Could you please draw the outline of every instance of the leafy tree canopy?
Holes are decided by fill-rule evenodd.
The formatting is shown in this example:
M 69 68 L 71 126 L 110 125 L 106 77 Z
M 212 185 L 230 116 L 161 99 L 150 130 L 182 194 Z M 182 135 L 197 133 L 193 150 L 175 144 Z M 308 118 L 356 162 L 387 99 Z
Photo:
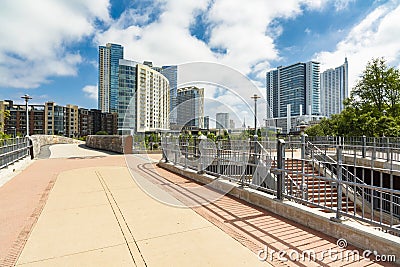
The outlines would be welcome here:
M 388 66 L 384 58 L 377 58 L 371 60 L 367 65 L 359 80 L 353 89 L 349 98 L 344 101 L 344 110 L 339 114 L 333 115 L 328 119 L 322 119 L 319 124 L 308 128 L 305 132 L 310 136 L 324 136 L 328 135 L 339 136 L 362 136 L 362 135 L 379 137 L 380 136 L 400 136 L 400 74 L 399 70 Z

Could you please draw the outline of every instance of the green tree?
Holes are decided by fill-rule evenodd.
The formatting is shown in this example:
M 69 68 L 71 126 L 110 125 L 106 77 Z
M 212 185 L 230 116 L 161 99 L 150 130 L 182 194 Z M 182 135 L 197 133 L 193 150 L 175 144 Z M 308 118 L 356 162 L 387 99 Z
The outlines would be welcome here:
M 100 131 L 96 132 L 96 135 L 107 135 L 109 134 L 105 131 Z
M 213 133 L 208 133 L 207 136 L 207 138 L 211 140 L 216 141 L 216 135 Z
M 344 110 L 339 114 L 334 115 L 329 119 L 324 119 L 317 125 L 307 128 L 306 133 L 311 136 L 321 135 L 358 136 L 362 135 L 379 137 L 380 136 L 400 136 L 400 73 L 397 69 L 387 66 L 386 61 L 382 58 L 371 59 L 366 66 L 360 79 L 353 89 L 349 98 L 344 101 Z
M 4 129 L 3 128 L 7 120 L 10 116 L 10 111 L 8 110 L 0 110 L 0 118 L 3 118 L 0 121 L 0 129 Z M 3 136 L 0 138 L 5 138 L 9 135 L 6 135 L 4 132 L 0 131 L 0 135 Z

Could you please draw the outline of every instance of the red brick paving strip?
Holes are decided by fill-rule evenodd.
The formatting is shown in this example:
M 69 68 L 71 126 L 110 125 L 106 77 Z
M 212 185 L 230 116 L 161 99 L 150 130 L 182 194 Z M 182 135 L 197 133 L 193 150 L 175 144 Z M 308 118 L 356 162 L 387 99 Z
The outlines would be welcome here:
M 104 166 L 126 166 L 123 155 L 119 156 L 64 159 L 53 159 L 37 160 L 21 173 L 0 188 L 0 266 L 13 266 L 18 258 L 27 240 L 32 229 L 45 205 L 48 196 L 55 182 L 56 178 L 61 172 L 73 169 L 89 167 Z

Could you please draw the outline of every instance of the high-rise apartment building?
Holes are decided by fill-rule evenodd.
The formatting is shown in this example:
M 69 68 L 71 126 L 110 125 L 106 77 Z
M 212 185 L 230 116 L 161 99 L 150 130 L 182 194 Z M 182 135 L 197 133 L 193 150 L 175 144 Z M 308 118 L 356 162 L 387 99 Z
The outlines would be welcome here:
M 266 99 L 268 104 L 267 109 L 267 118 L 275 118 L 279 116 L 278 101 L 278 92 L 279 94 L 278 85 L 278 70 L 273 70 L 271 71 L 266 73 Z
M 98 108 L 103 112 L 118 112 L 118 98 L 119 78 L 118 79 L 119 72 L 119 60 L 123 58 L 123 47 L 118 44 L 107 43 L 106 46 L 99 46 L 99 70 L 98 93 Z
M 287 108 L 289 104 L 291 106 L 290 113 L 291 116 L 298 115 L 305 112 L 305 96 L 306 92 L 305 83 L 305 63 L 297 63 L 292 65 L 278 68 L 278 106 L 277 104 L 278 112 L 278 117 L 286 117 L 288 109 Z
M 131 134 L 135 130 L 136 126 L 136 105 L 137 79 L 137 62 L 128 60 L 121 59 L 119 62 L 119 81 L 118 104 L 118 132 L 122 134 Z
M 291 116 L 299 116 L 304 114 L 317 115 L 320 113 L 320 96 L 319 85 L 320 81 L 319 72 L 319 63 L 317 62 L 311 61 L 306 63 L 298 63 L 287 66 L 281 66 L 274 70 L 267 72 L 266 77 L 266 93 L 268 106 L 267 115 L 270 118 L 275 118 Z M 287 114 L 289 110 L 291 114 Z
M 217 113 L 216 116 L 216 129 L 229 129 L 229 124 L 230 120 L 229 117 L 229 113 Z
M 200 128 L 204 128 L 204 88 L 199 88 L 194 86 L 190 86 L 177 89 L 176 106 L 177 104 L 177 124 L 180 126 Z
M 343 100 L 349 97 L 348 84 L 348 62 L 346 57 L 344 64 L 334 69 L 329 69 L 325 71 L 320 75 L 321 85 L 321 114 L 328 117 L 334 114 L 338 114 L 344 109 Z
M 170 96 L 169 87 L 169 82 L 167 78 L 159 72 L 144 64 L 137 64 L 137 80 L 136 103 L 136 132 L 141 132 L 161 130 L 169 129 Z
M 208 129 L 207 130 L 210 128 L 209 123 L 209 116 L 205 116 L 204 119 L 204 129 Z
M 306 70 L 306 74 L 305 93 L 306 101 L 305 99 L 306 114 L 313 115 L 319 115 L 320 113 L 320 66 L 319 62 L 312 61 L 305 63 Z
M 170 114 L 169 119 L 171 124 L 176 124 L 177 122 L 177 110 L 175 110 L 175 109 L 177 105 L 177 92 L 178 70 L 178 66 L 163 66 L 160 71 L 164 76 L 168 79 L 170 88 Z
M 230 125 L 229 129 L 235 129 L 235 121 L 232 119 L 230 119 L 230 124 L 228 125 Z

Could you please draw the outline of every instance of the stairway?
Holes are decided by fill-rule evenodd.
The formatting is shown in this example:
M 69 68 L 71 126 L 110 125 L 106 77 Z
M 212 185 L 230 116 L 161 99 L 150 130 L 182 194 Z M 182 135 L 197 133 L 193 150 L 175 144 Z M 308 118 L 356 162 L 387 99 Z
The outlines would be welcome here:
M 285 159 L 285 170 L 289 171 L 285 179 L 286 192 L 297 198 L 302 198 L 312 204 L 308 204 L 309 207 L 318 207 L 337 208 L 337 200 L 338 194 L 336 185 L 335 185 L 328 181 L 321 180 L 319 171 L 312 166 L 308 162 L 304 162 L 304 176 L 302 172 L 302 161 L 298 159 Z M 342 211 L 349 212 L 354 212 L 354 203 L 343 192 L 342 197 Z M 303 186 L 304 192 L 302 195 L 301 185 L 303 181 L 303 175 L 304 177 L 304 182 Z

